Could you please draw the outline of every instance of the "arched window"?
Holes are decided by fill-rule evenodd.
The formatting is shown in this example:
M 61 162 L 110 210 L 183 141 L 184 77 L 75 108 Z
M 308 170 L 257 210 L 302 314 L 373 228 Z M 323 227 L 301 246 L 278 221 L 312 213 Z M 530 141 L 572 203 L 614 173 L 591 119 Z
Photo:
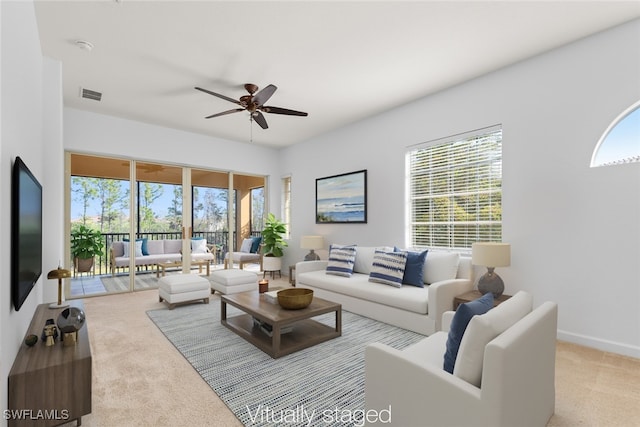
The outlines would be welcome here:
M 606 166 L 637 162 L 640 162 L 640 101 L 630 107 L 617 117 L 605 131 L 599 141 L 592 156 L 591 167 Z

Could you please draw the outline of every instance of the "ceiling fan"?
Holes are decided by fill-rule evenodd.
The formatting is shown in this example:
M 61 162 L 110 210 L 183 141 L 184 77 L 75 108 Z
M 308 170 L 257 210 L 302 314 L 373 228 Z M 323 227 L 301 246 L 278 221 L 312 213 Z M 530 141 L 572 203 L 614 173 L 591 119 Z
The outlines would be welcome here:
M 259 87 L 254 84 L 248 83 L 243 86 L 249 94 L 242 96 L 237 100 L 196 86 L 195 89 L 234 103 L 242 107 L 229 110 L 205 117 L 207 119 L 243 111 L 245 110 L 250 113 L 250 119 L 256 121 L 261 128 L 265 129 L 269 128 L 262 112 L 275 114 L 299 116 L 308 116 L 308 113 L 288 109 L 284 108 L 264 105 L 277 89 L 277 86 L 271 84 L 259 91 Z

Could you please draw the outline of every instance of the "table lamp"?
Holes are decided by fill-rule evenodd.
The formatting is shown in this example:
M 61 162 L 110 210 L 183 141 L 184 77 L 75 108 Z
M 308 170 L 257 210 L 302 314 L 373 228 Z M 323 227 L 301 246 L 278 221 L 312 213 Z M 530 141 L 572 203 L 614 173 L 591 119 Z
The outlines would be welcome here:
M 304 260 L 307 261 L 320 260 L 320 257 L 313 251 L 316 249 L 320 249 L 324 247 L 324 240 L 323 236 L 302 236 L 301 241 L 301 249 L 310 249 L 310 252 L 306 255 Z
M 487 267 L 487 273 L 480 277 L 478 284 L 478 289 L 483 295 L 491 291 L 496 299 L 504 292 L 504 281 L 494 271 L 495 267 L 504 267 L 510 265 L 510 244 L 494 242 L 478 242 L 472 244 L 472 264 Z
M 56 308 L 61 308 L 68 307 L 69 303 L 65 302 L 64 304 L 62 301 L 62 279 L 71 277 L 71 271 L 58 267 L 58 268 L 49 272 L 46 279 L 58 279 L 58 297 L 57 304 L 53 303 L 49 305 L 49 308 L 55 309 Z

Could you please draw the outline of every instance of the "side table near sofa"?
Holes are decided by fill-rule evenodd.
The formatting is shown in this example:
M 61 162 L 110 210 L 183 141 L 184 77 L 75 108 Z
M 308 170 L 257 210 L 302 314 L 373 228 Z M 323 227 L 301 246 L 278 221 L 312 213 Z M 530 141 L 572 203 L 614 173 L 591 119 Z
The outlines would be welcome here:
M 475 300 L 481 297 L 483 295 L 477 290 L 472 290 L 455 297 L 453 303 L 453 310 L 455 311 L 458 307 L 461 304 Z M 510 298 L 511 298 L 511 295 L 502 294 L 498 298 L 494 298 L 494 308 L 500 304 Z

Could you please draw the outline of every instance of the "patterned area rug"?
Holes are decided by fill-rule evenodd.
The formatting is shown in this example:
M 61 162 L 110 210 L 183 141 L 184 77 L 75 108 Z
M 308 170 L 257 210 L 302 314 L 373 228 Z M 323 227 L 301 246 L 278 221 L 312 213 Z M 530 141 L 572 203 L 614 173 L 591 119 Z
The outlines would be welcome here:
M 220 324 L 220 301 L 215 297 L 210 304 L 196 304 L 178 307 L 173 310 L 163 309 L 148 311 L 148 316 L 191 364 L 243 424 L 250 426 L 329 426 L 363 426 L 361 411 L 365 410 L 364 393 L 364 349 L 369 343 L 381 342 L 400 349 L 418 341 L 424 336 L 344 311 L 342 336 L 278 359 L 272 358 Z M 334 314 L 329 314 L 313 318 L 334 327 Z M 228 306 L 228 317 L 241 313 L 235 308 Z

